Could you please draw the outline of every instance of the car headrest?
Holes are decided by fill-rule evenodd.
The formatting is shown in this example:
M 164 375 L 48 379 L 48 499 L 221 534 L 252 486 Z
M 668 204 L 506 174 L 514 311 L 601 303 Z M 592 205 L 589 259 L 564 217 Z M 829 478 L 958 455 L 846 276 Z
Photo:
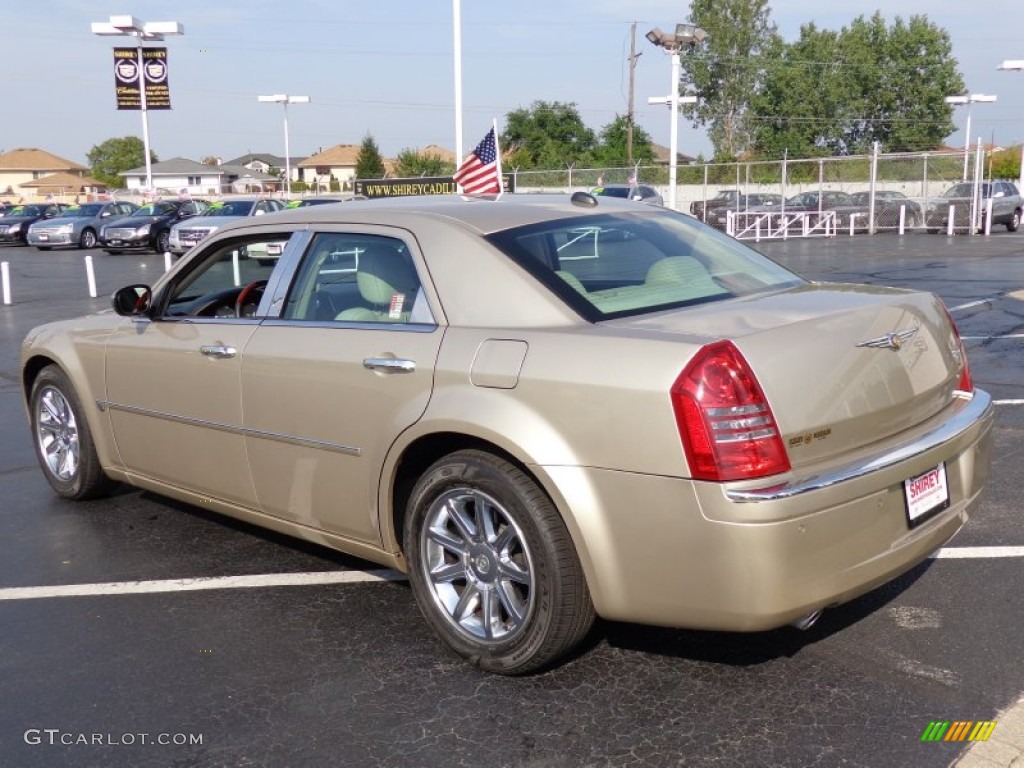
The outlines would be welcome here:
M 357 272 L 357 283 L 361 296 L 373 305 L 388 305 L 394 295 L 400 293 L 412 297 L 419 285 L 419 280 L 409 256 L 386 246 L 370 246 L 360 254 Z

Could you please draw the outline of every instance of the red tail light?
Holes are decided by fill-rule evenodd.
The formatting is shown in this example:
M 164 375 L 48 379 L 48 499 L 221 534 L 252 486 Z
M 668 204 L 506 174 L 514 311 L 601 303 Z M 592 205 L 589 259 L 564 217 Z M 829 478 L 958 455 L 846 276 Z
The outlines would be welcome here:
M 956 324 L 948 310 L 943 303 L 943 308 L 952 330 L 955 346 L 951 345 L 954 357 L 959 356 L 959 361 L 962 365 L 957 386 L 957 390 L 967 392 L 974 392 L 973 381 L 966 352 L 957 328 Z
M 704 346 L 688 364 L 676 380 L 670 391 L 677 424 L 692 475 L 695 479 L 722 481 L 759 478 L 789 471 L 790 464 L 775 420 L 766 398 L 749 365 L 737 348 L 728 340 Z

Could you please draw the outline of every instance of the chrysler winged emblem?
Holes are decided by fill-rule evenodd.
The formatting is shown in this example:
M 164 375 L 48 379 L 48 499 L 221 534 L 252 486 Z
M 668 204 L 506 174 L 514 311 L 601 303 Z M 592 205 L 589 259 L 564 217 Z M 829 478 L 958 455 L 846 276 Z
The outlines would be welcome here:
M 906 330 L 891 332 L 883 336 L 859 342 L 854 346 L 886 349 L 890 349 L 894 351 L 900 350 L 905 342 L 908 341 L 916 335 L 919 329 L 917 326 Z

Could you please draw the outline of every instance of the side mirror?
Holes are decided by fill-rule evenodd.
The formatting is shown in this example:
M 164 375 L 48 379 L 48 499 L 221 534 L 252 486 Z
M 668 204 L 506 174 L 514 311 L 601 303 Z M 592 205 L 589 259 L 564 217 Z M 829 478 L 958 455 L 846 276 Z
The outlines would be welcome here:
M 996 198 L 1000 198 L 1005 196 L 1005 192 L 1001 191 L 998 191 L 994 193 L 993 197 Z
M 142 284 L 136 284 L 121 288 L 114 293 L 111 300 L 113 308 L 118 315 L 125 316 L 137 316 L 145 314 L 150 308 L 152 297 L 152 292 L 149 286 Z

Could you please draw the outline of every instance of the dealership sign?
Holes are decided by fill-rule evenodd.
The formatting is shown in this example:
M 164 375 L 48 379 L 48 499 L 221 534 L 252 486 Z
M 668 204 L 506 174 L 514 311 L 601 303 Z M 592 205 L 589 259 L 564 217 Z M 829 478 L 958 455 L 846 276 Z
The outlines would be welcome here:
M 142 106 L 142 99 L 139 86 L 140 72 L 139 53 L 141 50 L 142 62 L 141 69 L 145 84 L 146 109 L 171 109 L 168 83 L 167 48 L 114 48 L 115 87 L 117 106 L 118 110 L 139 110 Z
M 458 187 L 452 176 L 442 177 L 421 177 L 382 179 L 357 179 L 354 183 L 354 193 L 369 198 L 375 198 L 417 195 L 449 195 L 458 193 Z M 506 192 L 515 192 L 514 176 L 506 173 L 503 177 L 503 185 Z

